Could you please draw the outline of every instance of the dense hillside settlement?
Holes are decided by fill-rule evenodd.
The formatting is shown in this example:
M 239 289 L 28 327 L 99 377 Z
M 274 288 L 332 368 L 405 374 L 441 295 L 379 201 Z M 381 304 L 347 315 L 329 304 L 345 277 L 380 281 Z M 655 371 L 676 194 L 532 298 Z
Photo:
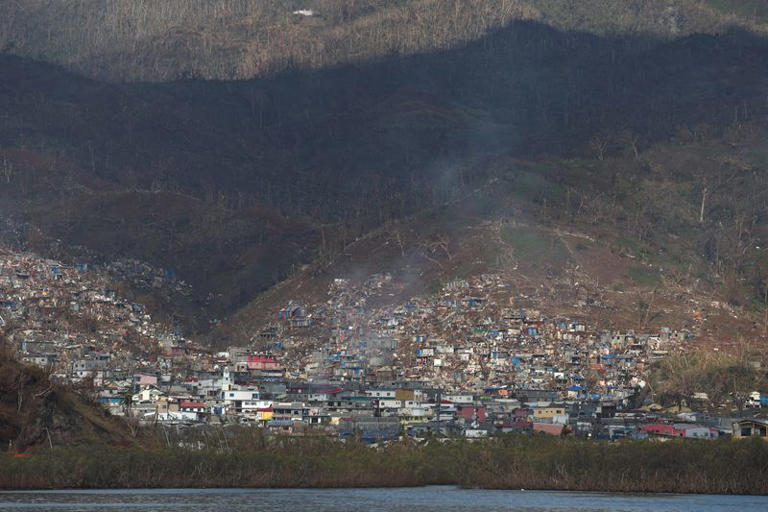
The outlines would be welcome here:
M 740 413 L 765 404 L 766 397 L 750 387 L 740 403 L 720 396 L 719 400 L 732 406 L 717 408 L 700 389 L 692 389 L 671 408 L 659 405 L 663 389 L 655 389 L 650 377 L 654 365 L 697 344 L 695 332 L 666 328 L 645 332 L 602 328 L 577 318 L 553 316 L 527 306 L 532 298 L 518 292 L 501 275 L 487 274 L 446 282 L 439 290 L 391 306 L 380 298 L 397 295 L 403 285 L 389 273 L 368 275 L 359 286 L 344 278 L 331 279 L 325 301 L 314 303 L 298 298 L 271 312 L 272 321 L 251 336 L 249 345 L 216 351 L 182 336 L 171 322 L 157 322 L 143 306 L 120 297 L 111 275 L 127 273 L 162 291 L 183 292 L 185 284 L 168 273 L 134 261 L 104 266 L 66 265 L 34 255 L 6 250 L 0 253 L 0 323 L 6 346 L 19 360 L 45 369 L 53 382 L 83 387 L 111 413 L 135 424 L 166 424 L 180 427 L 207 424 L 254 425 L 276 434 L 303 435 L 311 432 L 375 442 L 407 435 L 418 438 L 430 435 L 481 437 L 513 431 L 606 438 L 691 437 L 712 439 L 728 435 L 763 435 L 767 421 Z
M 233 0 L 123 2 L 0 0 L 0 419 L 0 440 L 9 461 L 26 452 L 96 442 L 128 448 L 160 432 L 165 450 L 189 447 L 204 458 L 215 455 L 189 439 L 223 431 L 288 445 L 287 436 L 310 437 L 343 448 L 393 441 L 489 438 L 486 447 L 514 438 L 536 443 L 545 435 L 594 439 L 768 437 L 768 101 L 768 4 L 763 0 Z M 733 474 L 691 478 L 708 493 L 763 490 L 765 463 L 739 466 L 757 480 L 733 483 Z M 79 483 L 61 480 L 1 480 L 0 487 L 110 485 L 130 472 L 116 462 L 115 479 L 100 481 L 101 467 Z M 657 491 L 679 490 L 679 484 L 647 464 L 633 492 L 655 478 Z M 263 485 L 306 484 L 287 462 L 284 476 Z M 576 489 L 556 471 L 547 488 Z M 729 443 L 690 443 L 690 450 Z M 627 474 L 623 460 L 611 476 Z M 349 477 L 328 485 L 361 483 Z M 699 453 L 694 460 L 721 461 Z

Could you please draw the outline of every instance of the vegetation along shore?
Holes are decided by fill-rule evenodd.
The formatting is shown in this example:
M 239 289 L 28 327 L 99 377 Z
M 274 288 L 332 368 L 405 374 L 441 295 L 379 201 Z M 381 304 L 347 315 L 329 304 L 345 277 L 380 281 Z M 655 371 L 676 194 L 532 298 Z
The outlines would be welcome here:
M 417 486 L 438 484 L 500 489 L 548 489 L 617 492 L 768 494 L 768 444 L 759 439 L 714 441 L 674 440 L 666 442 L 636 441 L 613 443 L 589 440 L 523 435 L 513 435 L 473 442 L 465 440 L 430 440 L 420 443 L 405 441 L 374 447 L 354 442 L 343 443 L 323 438 L 288 438 L 266 439 L 256 431 L 243 429 L 219 439 L 224 445 L 219 449 L 179 447 L 146 448 L 94 445 L 39 451 L 28 455 L 0 454 L 0 489 L 83 488 L 178 488 L 361 487 Z

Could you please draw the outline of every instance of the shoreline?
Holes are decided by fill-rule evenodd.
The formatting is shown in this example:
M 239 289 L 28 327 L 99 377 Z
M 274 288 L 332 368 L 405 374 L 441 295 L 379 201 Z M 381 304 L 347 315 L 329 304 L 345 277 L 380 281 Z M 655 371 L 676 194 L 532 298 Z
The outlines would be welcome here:
M 149 494 L 198 493 L 215 493 L 219 492 L 244 493 L 262 491 L 306 491 L 377 490 L 381 491 L 392 490 L 411 490 L 435 488 L 447 488 L 458 491 L 486 491 L 511 492 L 522 493 L 526 492 L 562 494 L 587 494 L 600 495 L 650 497 L 719 496 L 768 496 L 768 493 L 749 493 L 743 494 L 723 493 L 666 492 L 644 491 L 614 491 L 579 489 L 545 488 L 533 488 L 527 489 L 468 487 L 451 484 L 425 484 L 405 486 L 371 486 L 305 487 L 284 486 L 280 487 L 118 487 L 98 488 L 84 487 L 62 488 L 46 488 L 34 489 L 30 488 L 14 489 L 8 489 L 0 488 L 0 496 L 10 494 L 98 494 L 145 493 Z
M 458 439 L 445 443 L 417 444 L 402 442 L 376 448 L 357 443 L 342 444 L 322 439 L 279 439 L 263 444 L 233 442 L 230 449 L 193 450 L 175 447 L 154 448 L 140 447 L 121 448 L 99 445 L 39 450 L 23 459 L 0 453 L 0 490 L 17 491 L 172 489 L 326 489 L 416 488 L 437 485 L 447 485 L 465 489 L 664 494 L 768 495 L 768 444 L 758 439 L 742 441 L 723 440 L 715 441 L 678 440 L 666 442 L 634 441 L 620 443 L 532 436 L 511 436 L 472 443 Z

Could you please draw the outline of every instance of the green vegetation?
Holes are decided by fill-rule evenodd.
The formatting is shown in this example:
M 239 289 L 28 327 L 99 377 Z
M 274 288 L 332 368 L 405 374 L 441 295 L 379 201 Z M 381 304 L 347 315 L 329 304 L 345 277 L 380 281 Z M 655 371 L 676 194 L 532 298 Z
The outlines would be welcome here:
M 505 227 L 502 234 L 504 241 L 512 245 L 518 253 L 519 257 L 535 261 L 544 258 L 550 251 L 553 244 L 552 239 L 541 231 L 533 228 L 523 227 Z
M 403 441 L 376 448 L 352 442 L 344 444 L 322 438 L 278 438 L 267 441 L 246 428 L 230 442 L 229 448 L 196 450 L 176 448 L 146 449 L 91 446 L 42 451 L 23 458 L 0 454 L 0 488 L 11 489 L 29 488 L 222 487 L 300 487 L 413 486 L 433 484 L 453 484 L 467 487 L 589 490 L 600 491 L 760 494 L 768 492 L 768 470 L 764 463 L 768 454 L 768 443 L 757 439 L 742 441 L 698 441 L 676 440 L 664 443 L 632 441 L 616 444 L 576 439 L 541 436 L 510 435 L 476 442 L 457 440 L 419 444 Z
M 540 229 L 529 227 L 505 227 L 502 232 L 502 238 L 514 251 L 515 258 L 521 263 L 537 267 L 546 266 L 555 269 L 562 269 L 568 259 L 567 249 L 557 237 Z

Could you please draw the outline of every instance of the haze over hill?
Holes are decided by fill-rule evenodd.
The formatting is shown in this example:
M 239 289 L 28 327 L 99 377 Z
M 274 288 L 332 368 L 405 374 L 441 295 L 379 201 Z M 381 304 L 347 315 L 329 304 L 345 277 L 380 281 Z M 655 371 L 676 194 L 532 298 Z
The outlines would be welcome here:
M 768 289 L 765 247 L 768 206 L 765 135 L 768 43 L 764 37 L 764 11 L 737 2 L 680 0 L 566 2 L 559 0 L 458 1 L 174 2 L 47 2 L 28 0 L 0 4 L 0 213 L 11 219 L 15 237 L 31 248 L 67 259 L 109 260 L 125 255 L 172 269 L 195 287 L 191 300 L 154 305 L 181 320 L 191 331 L 206 332 L 212 319 L 231 315 L 267 289 L 290 276 L 316 279 L 347 253 L 355 240 L 381 236 L 402 240 L 433 268 L 414 293 L 455 276 L 458 270 L 428 248 L 443 235 L 460 246 L 465 226 L 500 220 L 583 233 L 619 253 L 674 270 L 683 285 L 705 280 L 708 291 L 758 317 Z M 371 252 L 352 253 L 346 268 L 365 268 Z M 239 334 L 226 334 L 229 341 L 245 342 L 259 325 L 249 325 Z

